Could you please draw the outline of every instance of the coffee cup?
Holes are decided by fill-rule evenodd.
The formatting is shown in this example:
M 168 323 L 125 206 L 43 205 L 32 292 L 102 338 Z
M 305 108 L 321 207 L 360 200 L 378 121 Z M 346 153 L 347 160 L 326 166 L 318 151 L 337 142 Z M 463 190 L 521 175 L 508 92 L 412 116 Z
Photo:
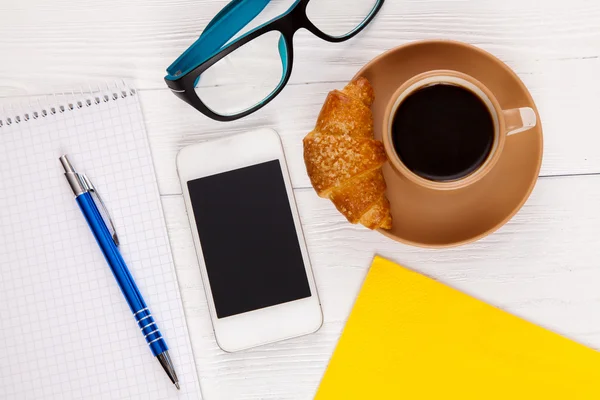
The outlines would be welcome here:
M 536 126 L 537 120 L 535 111 L 530 107 L 503 109 L 493 93 L 484 85 L 472 76 L 453 70 L 433 70 L 414 76 L 397 89 L 386 107 L 383 129 L 383 143 L 391 165 L 398 174 L 422 187 L 438 190 L 456 190 L 476 183 L 491 171 L 501 157 L 508 136 L 520 133 Z

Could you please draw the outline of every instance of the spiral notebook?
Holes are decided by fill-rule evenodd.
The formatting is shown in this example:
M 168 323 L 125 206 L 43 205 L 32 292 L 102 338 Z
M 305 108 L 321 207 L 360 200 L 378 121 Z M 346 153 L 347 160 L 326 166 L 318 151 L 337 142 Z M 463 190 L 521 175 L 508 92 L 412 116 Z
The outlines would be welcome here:
M 126 398 L 165 399 L 200 399 L 200 389 L 175 273 L 151 156 L 137 93 L 120 84 L 113 89 L 76 96 L 50 97 L 48 107 L 37 101 L 20 109 L 6 105 L 0 119 L 0 334 L 0 399 L 122 399 Z M 66 152 L 79 170 L 87 174 L 103 197 L 118 232 L 121 251 L 165 338 L 181 384 L 181 391 L 177 391 L 151 353 L 114 278 L 81 213 L 66 182 L 58 157 Z

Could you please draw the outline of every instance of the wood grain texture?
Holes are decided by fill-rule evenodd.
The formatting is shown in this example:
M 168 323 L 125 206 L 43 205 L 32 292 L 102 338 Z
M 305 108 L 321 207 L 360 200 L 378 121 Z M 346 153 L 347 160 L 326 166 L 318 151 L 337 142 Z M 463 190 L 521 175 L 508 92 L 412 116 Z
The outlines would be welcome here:
M 596 348 L 600 348 L 600 297 L 597 293 L 600 271 L 597 261 L 600 242 L 600 175 L 542 178 L 528 203 L 506 227 L 480 242 L 456 249 L 439 251 L 423 250 L 398 244 L 378 234 L 347 223 L 328 201 L 318 198 L 309 185 L 302 159 L 301 138 L 312 129 L 327 91 L 342 87 L 363 64 L 387 49 L 419 39 L 444 38 L 464 41 L 490 51 L 514 69 L 528 86 L 540 110 L 545 132 L 545 153 L 542 176 L 600 174 L 600 132 L 596 118 L 600 107 L 600 3 L 596 0 L 503 0 L 388 0 L 374 23 L 356 38 L 343 44 L 329 44 L 302 30 L 295 36 L 295 64 L 291 81 L 279 97 L 261 111 L 241 121 L 225 124 L 207 119 L 165 90 L 164 69 L 198 37 L 206 23 L 228 2 L 224 0 L 179 0 L 172 2 L 153 0 L 80 0 L 26 0 L 18 2 L 0 1 L 0 98 L 1 104 L 31 102 L 29 95 L 62 92 L 125 78 L 138 88 L 148 130 L 203 393 L 205 399 L 309 399 L 313 396 L 374 253 L 381 254 L 509 311 Z M 189 144 L 258 127 L 271 127 L 281 133 L 326 319 L 319 333 L 235 354 L 225 354 L 216 347 L 174 162 L 177 151 Z M 293 0 L 273 1 L 266 18 L 284 10 Z
M 56 1 L 25 0 L 18 2 L 1 2 L 0 10 L 4 22 L 0 25 L 0 53 L 3 61 L 0 67 L 0 95 L 43 93 L 73 89 L 73 83 L 130 78 L 139 89 L 164 88 L 162 77 L 167 66 L 198 37 L 211 18 L 226 4 L 227 0 L 183 0 L 168 2 L 157 0 Z M 296 61 L 292 82 L 298 83 L 346 80 L 366 62 L 383 51 L 409 41 L 431 38 L 444 38 L 460 40 L 475 44 L 497 55 L 522 75 L 532 75 L 529 85 L 569 66 L 569 60 L 587 59 L 587 65 L 593 65 L 600 54 L 600 3 L 594 0 L 576 0 L 568 2 L 560 0 L 508 0 L 501 2 L 493 0 L 388 0 L 374 23 L 355 39 L 341 44 L 326 43 L 303 31 L 295 37 Z M 267 15 L 272 16 L 285 9 L 294 0 L 274 0 Z
M 208 119 L 165 90 L 142 91 L 140 95 L 156 163 L 160 189 L 162 194 L 176 194 L 181 193 L 175 167 L 175 156 L 180 149 L 190 144 L 224 135 L 239 133 L 260 127 L 270 127 L 278 131 L 281 136 L 289 165 L 293 184 L 297 188 L 309 188 L 310 184 L 303 161 L 302 138 L 313 129 L 320 109 L 327 94 L 330 90 L 343 88 L 344 82 L 328 82 L 288 86 L 271 104 L 249 117 L 230 123 L 219 123 Z M 595 120 L 596 110 L 600 110 L 600 90 L 595 98 L 586 97 L 589 101 L 585 103 L 575 99 L 565 100 L 559 93 L 539 96 L 544 101 L 538 101 L 544 129 L 544 155 L 541 176 L 600 173 L 600 130 Z M 582 84 L 581 95 L 586 91 Z

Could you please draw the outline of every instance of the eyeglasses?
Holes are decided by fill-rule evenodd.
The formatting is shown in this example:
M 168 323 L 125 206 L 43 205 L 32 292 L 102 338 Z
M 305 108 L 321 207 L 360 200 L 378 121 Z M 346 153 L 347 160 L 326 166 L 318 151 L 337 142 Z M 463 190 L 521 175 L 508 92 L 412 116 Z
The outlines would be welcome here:
M 385 0 L 297 0 L 288 11 L 266 23 L 238 37 L 234 38 L 247 24 L 262 12 L 271 0 L 234 0 L 218 13 L 207 26 L 200 37 L 167 69 L 166 83 L 174 94 L 210 118 L 221 121 L 232 121 L 248 115 L 263 107 L 279 94 L 290 78 L 293 61 L 293 36 L 300 28 L 304 28 L 320 38 L 329 42 L 341 42 L 352 38 L 371 22 L 383 4 Z

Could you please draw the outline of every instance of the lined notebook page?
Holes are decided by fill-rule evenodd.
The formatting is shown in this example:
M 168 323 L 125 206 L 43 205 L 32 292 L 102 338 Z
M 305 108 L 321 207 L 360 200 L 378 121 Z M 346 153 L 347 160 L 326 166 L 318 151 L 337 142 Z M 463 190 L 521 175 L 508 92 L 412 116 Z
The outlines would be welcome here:
M 0 139 L 0 333 L 0 399 L 123 399 L 128 398 L 165 399 L 169 398 L 200 399 L 200 390 L 174 269 L 151 157 L 137 94 L 128 89 L 113 94 L 89 96 L 63 104 L 65 110 L 46 108 L 47 115 L 43 116 L 42 110 L 29 110 L 16 121 L 14 115 L 1 116 Z M 65 152 L 79 172 L 85 172 L 100 192 L 112 216 L 119 236 L 121 252 L 167 343 L 182 388 L 178 392 L 150 351 L 106 262 L 73 197 L 57 158 Z

